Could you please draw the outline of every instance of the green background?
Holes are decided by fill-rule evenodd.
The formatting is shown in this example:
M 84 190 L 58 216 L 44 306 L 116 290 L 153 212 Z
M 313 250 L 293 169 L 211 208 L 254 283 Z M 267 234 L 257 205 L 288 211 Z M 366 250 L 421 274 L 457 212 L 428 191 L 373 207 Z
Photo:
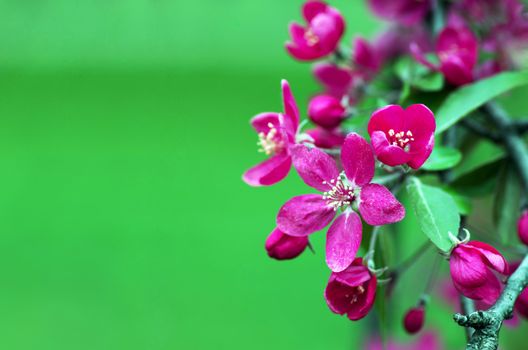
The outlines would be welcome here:
M 312 241 L 317 254 L 306 252 L 295 261 L 279 262 L 267 258 L 263 246 L 280 205 L 290 197 L 308 191 L 295 174 L 273 188 L 249 188 L 240 179 L 244 170 L 262 159 L 247 120 L 257 112 L 281 110 L 279 79 L 288 78 L 303 112 L 308 97 L 318 90 L 306 64 L 299 64 L 286 55 L 283 48 L 289 20 L 300 18 L 300 1 L 258 0 L 202 1 L 135 0 L 121 1 L 5 1 L 0 1 L 0 343 L 1 349 L 360 349 L 372 319 L 356 324 L 330 313 L 322 296 L 329 273 L 324 261 L 324 233 L 315 234 Z M 332 1 L 348 18 L 347 39 L 358 31 L 370 38 L 380 28 L 360 0 Z M 464 341 L 461 329 L 452 324 L 450 311 L 437 302 L 430 311 L 428 328 L 440 328 L 451 348 L 459 348 Z M 412 283 L 425 284 L 427 270 L 413 270 L 398 292 L 405 301 L 391 307 L 390 315 L 397 320 L 419 295 Z M 417 233 L 401 241 L 417 248 L 423 237 Z

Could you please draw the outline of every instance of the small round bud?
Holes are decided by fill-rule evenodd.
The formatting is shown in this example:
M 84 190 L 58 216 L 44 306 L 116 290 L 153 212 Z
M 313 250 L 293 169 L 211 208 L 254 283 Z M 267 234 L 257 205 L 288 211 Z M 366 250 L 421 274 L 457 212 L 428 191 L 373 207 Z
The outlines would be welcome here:
M 309 103 L 308 110 L 308 116 L 314 123 L 321 127 L 328 129 L 332 129 L 340 125 L 346 115 L 346 111 L 339 99 L 329 95 L 320 95 L 313 97 Z
M 410 334 L 414 334 L 420 331 L 424 324 L 425 310 L 423 305 L 413 308 L 408 311 L 405 316 L 403 322 L 405 330 Z
M 525 210 L 521 215 L 521 216 L 518 221 L 518 225 L 517 226 L 519 239 L 526 245 L 528 245 L 528 210 Z
M 307 237 L 296 237 L 288 235 L 276 228 L 271 233 L 268 237 L 266 241 L 265 248 L 267 252 L 270 257 L 279 260 L 283 260 L 292 259 L 296 257 L 302 253 L 307 246 L 309 242 Z

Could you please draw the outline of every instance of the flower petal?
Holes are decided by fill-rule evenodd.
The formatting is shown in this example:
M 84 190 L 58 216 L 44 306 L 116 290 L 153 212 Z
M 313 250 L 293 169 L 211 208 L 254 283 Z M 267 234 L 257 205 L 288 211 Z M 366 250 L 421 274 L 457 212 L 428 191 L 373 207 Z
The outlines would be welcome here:
M 490 245 L 479 241 L 469 241 L 466 245 L 474 248 L 481 254 L 484 259 L 484 263 L 491 267 L 498 272 L 507 276 L 508 272 L 509 266 L 505 259 L 500 252 Z
M 366 140 L 357 133 L 350 133 L 346 137 L 341 150 L 341 159 L 347 178 L 354 183 L 359 186 L 369 183 L 373 178 L 375 170 L 375 160 L 372 148 Z
M 288 82 L 284 78 L 281 82 L 283 102 L 284 108 L 284 117 L 285 127 L 288 132 L 292 134 L 296 134 L 299 124 L 299 111 L 295 100 L 292 93 Z
M 359 210 L 364 220 L 370 225 L 382 225 L 394 223 L 402 220 L 405 216 L 405 209 L 402 205 L 386 187 L 378 184 L 369 184 L 361 188 Z
M 303 145 L 294 145 L 291 149 L 291 154 L 294 166 L 300 176 L 306 184 L 322 192 L 327 191 L 332 187 L 328 184 L 330 180 L 334 180 L 338 177 L 339 173 L 336 163 L 333 158 L 321 150 L 314 148 L 311 149 Z
M 305 249 L 308 244 L 308 239 L 306 236 L 300 237 L 296 237 L 288 235 L 284 233 L 277 228 L 275 228 L 268 237 L 265 244 L 265 248 L 267 252 L 270 257 L 279 260 L 283 260 L 292 259 L 296 257 L 302 253 Z
M 294 197 L 284 204 L 279 211 L 277 218 L 277 225 L 280 230 L 285 233 L 294 236 L 305 236 L 320 230 L 329 224 L 335 215 L 334 209 L 328 206 L 322 196 L 317 194 L 308 194 Z
M 266 112 L 255 115 L 250 122 L 253 128 L 259 133 L 263 132 L 265 134 L 269 133 L 270 128 L 270 124 L 277 129 L 279 129 L 280 122 L 279 121 L 279 113 L 271 112 Z
M 360 217 L 350 209 L 337 217 L 328 230 L 326 244 L 326 261 L 328 266 L 332 271 L 337 272 L 343 271 L 351 264 L 355 257 L 361 243 L 362 237 L 362 225 Z
M 473 248 L 468 248 L 461 244 L 456 247 L 452 252 L 449 260 L 451 277 L 458 290 L 461 291 L 461 287 L 467 289 L 471 289 L 482 285 L 486 279 L 488 270 L 479 253 Z
M 291 157 L 285 153 L 281 153 L 276 155 L 253 167 L 246 171 L 243 175 L 243 180 L 248 184 L 252 186 L 265 186 L 272 185 L 282 180 L 288 175 L 292 162 Z
M 398 105 L 389 105 L 379 109 L 374 112 L 371 117 L 368 124 L 368 132 L 370 136 L 375 131 L 382 131 L 386 133 L 391 129 L 392 129 L 396 132 L 402 131 L 404 126 L 404 119 L 405 115 L 404 111 L 402 107 Z
M 325 12 L 327 8 L 327 6 L 324 2 L 316 0 L 310 0 L 312 1 L 308 1 L 303 5 L 302 10 L 303 16 L 307 22 L 309 22 L 316 16 L 321 13 Z
M 374 148 L 375 153 L 379 161 L 387 165 L 391 166 L 395 166 L 408 163 L 411 158 L 411 155 L 398 146 L 390 145 L 387 139 L 385 132 L 381 131 L 374 131 L 371 135 L 371 142 Z
M 313 70 L 313 74 L 326 89 L 328 93 L 336 97 L 341 98 L 348 90 L 352 86 L 354 76 L 350 70 L 346 68 L 342 68 L 333 64 L 325 63 L 319 63 L 314 66 Z

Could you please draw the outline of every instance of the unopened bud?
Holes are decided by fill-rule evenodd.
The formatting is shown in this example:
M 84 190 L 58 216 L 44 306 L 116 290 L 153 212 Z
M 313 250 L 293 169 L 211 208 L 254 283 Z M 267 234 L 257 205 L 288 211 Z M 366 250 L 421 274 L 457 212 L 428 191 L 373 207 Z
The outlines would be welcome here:
M 319 95 L 311 99 L 308 108 L 308 116 L 314 123 L 321 127 L 328 129 L 332 129 L 340 125 L 346 115 L 346 111 L 339 99 L 329 95 Z
M 518 227 L 517 225 L 519 239 L 526 245 L 528 245 L 528 210 L 525 210 L 521 215 L 521 216 L 518 221 Z
M 425 311 L 424 306 L 420 304 L 420 306 L 410 309 L 406 314 L 403 321 L 404 327 L 406 331 L 410 334 L 414 334 L 420 331 L 424 325 Z
M 271 233 L 268 237 L 266 241 L 265 248 L 269 256 L 272 258 L 279 260 L 293 259 L 299 255 L 304 251 L 308 244 L 308 237 L 296 237 L 288 235 L 276 228 Z

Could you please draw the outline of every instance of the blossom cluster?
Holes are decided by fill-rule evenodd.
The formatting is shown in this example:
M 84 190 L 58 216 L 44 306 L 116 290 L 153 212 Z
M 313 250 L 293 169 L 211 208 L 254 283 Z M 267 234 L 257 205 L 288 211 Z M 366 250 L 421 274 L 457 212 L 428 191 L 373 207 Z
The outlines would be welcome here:
M 425 173 L 440 175 L 423 168 L 435 148 L 436 119 L 432 110 L 419 101 L 401 106 L 401 100 L 387 95 L 382 99 L 385 103 L 368 109 L 368 121 L 359 127 L 350 123 L 360 114 L 358 106 L 372 95 L 371 87 L 398 58 L 407 57 L 430 74 L 440 74 L 448 91 L 504 71 L 519 68 L 521 56 L 528 42 L 528 24 L 522 4 L 516 0 L 463 0 L 445 5 L 442 25 L 438 26 L 431 0 L 368 0 L 368 5 L 374 14 L 388 23 L 388 28 L 370 42 L 361 37 L 354 37 L 351 50 L 342 45 L 346 24 L 339 10 L 322 1 L 309 0 L 301 8 L 304 23 L 292 23 L 289 27 L 290 38 L 285 47 L 288 54 L 296 60 L 314 62 L 312 73 L 323 89 L 307 102 L 307 120 L 301 123 L 300 112 L 289 83 L 284 79 L 281 83 L 283 111 L 259 113 L 250 121 L 258 136 L 259 151 L 266 155 L 267 159 L 246 171 L 242 179 L 251 186 L 271 186 L 286 178 L 293 167 L 301 179 L 313 192 L 295 196 L 282 205 L 278 211 L 274 227 L 265 244 L 269 257 L 280 260 L 294 259 L 310 246 L 309 235 L 326 228 L 326 261 L 330 274 L 324 296 L 331 311 L 354 320 L 363 319 L 371 310 L 385 269 L 374 266 L 373 246 L 364 244 L 363 235 L 369 225 L 374 230 L 402 221 L 409 210 L 398 200 L 398 191 L 407 178 Z M 504 286 L 504 280 L 514 269 L 494 246 L 479 241 L 456 238 L 458 232 L 448 232 L 453 238 L 453 246 L 445 255 L 449 260 L 452 283 L 457 292 L 489 307 L 497 300 Z M 403 316 L 403 327 L 410 333 L 419 333 L 425 321 L 426 298 L 422 299 Z M 528 213 L 519 220 L 519 237 L 528 245 Z M 528 316 L 528 290 L 515 304 L 520 314 Z M 387 182 L 382 178 L 392 175 L 392 180 Z

